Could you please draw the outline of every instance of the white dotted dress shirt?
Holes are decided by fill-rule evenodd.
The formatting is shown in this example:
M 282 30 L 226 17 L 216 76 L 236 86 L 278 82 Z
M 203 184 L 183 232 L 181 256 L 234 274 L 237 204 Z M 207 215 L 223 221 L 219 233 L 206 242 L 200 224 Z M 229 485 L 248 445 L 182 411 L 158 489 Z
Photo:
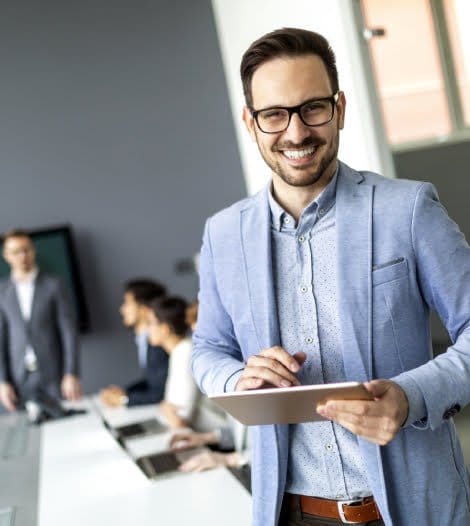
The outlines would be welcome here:
M 292 217 L 281 208 L 270 194 L 269 201 L 271 211 L 273 272 L 282 347 L 291 354 L 301 351 L 307 353 L 307 358 L 298 375 L 301 385 L 346 382 L 343 365 L 337 299 L 335 201 L 337 173 L 320 196 L 304 210 L 297 225 Z M 371 495 L 363 462 L 356 437 L 340 425 L 327 421 L 321 422 L 290 425 L 290 449 L 286 492 L 335 499 L 351 499 Z

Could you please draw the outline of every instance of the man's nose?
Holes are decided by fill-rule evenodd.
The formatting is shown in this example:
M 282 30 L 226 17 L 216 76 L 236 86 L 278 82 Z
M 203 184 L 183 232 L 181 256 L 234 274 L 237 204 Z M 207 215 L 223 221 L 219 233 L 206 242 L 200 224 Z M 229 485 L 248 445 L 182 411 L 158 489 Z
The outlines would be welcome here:
M 290 141 L 295 144 L 300 144 L 306 137 L 310 136 L 311 132 L 310 127 L 309 127 L 303 123 L 298 113 L 293 113 L 290 120 L 288 128 L 284 131 L 284 137 Z

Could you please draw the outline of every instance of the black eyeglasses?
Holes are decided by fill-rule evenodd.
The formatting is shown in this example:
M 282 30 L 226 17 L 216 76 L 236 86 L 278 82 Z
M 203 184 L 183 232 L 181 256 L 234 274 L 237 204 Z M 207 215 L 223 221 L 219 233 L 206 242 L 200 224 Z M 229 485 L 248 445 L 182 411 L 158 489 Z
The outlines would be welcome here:
M 251 110 L 251 114 L 262 132 L 271 134 L 283 132 L 288 128 L 291 118 L 294 113 L 298 114 L 302 122 L 307 126 L 313 127 L 325 125 L 332 120 L 334 115 L 334 109 L 339 97 L 339 91 L 328 97 L 310 99 L 296 106 L 288 107 L 273 107 L 257 110 Z

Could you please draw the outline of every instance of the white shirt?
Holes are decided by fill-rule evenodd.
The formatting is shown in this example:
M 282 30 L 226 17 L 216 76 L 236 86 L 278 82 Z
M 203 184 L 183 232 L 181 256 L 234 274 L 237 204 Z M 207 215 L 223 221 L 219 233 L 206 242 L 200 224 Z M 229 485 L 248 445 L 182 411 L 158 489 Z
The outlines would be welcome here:
M 185 420 L 189 420 L 195 408 L 199 396 L 199 392 L 191 372 L 191 363 L 192 343 L 189 338 L 185 338 L 173 349 L 170 355 L 168 375 L 165 387 L 165 401 L 170 403 L 178 407 L 178 415 Z
M 19 279 L 13 276 L 11 277 L 15 287 L 20 309 L 23 318 L 26 322 L 30 321 L 36 280 L 38 273 L 38 269 L 36 267 L 23 278 Z M 37 369 L 37 359 L 34 350 L 30 344 L 28 344 L 25 350 L 25 366 L 29 371 L 33 371 Z
M 21 312 L 25 321 L 29 321 L 31 317 L 32 305 L 36 279 L 38 274 L 38 270 L 36 267 L 22 279 L 15 278 L 12 274 L 12 280 L 15 286 Z

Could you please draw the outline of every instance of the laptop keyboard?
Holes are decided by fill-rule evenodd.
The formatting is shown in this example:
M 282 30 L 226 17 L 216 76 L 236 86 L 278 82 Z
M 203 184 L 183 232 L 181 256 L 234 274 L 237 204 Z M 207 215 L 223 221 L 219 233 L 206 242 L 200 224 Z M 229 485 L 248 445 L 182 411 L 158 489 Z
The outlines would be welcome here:
M 181 463 L 174 452 L 163 452 L 161 453 L 139 458 L 137 461 L 138 466 L 143 470 L 147 477 L 153 478 L 167 472 L 176 471 Z
M 149 457 L 149 461 L 157 474 L 177 470 L 180 464 L 180 463 L 175 454 L 170 452 L 166 452 L 154 455 Z
M 157 434 L 163 432 L 167 430 L 166 426 L 165 426 L 156 419 L 150 419 L 138 423 L 130 424 L 118 427 L 116 431 L 121 438 L 129 438 L 140 435 L 145 434 Z
M 126 438 L 141 434 L 145 432 L 145 428 L 140 424 L 131 424 L 123 426 L 116 428 L 116 430 L 121 438 Z

